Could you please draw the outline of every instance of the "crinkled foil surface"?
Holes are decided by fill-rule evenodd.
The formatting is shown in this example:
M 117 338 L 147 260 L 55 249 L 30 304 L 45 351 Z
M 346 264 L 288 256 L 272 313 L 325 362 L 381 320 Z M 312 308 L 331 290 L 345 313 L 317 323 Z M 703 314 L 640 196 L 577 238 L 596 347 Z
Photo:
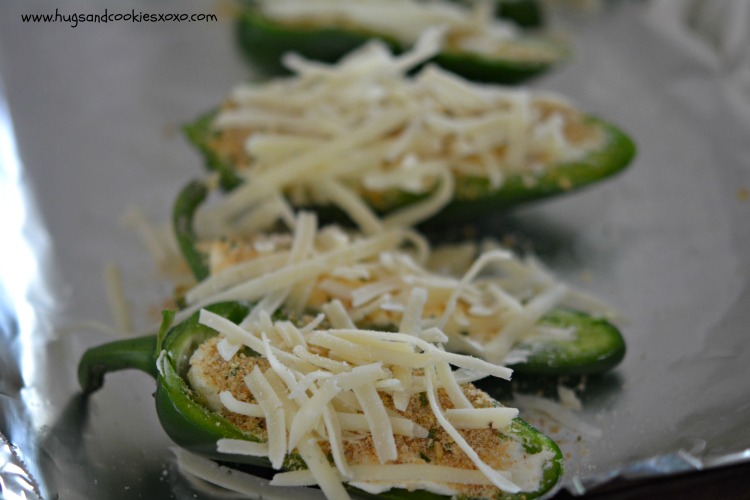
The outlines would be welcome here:
M 216 104 L 235 83 L 254 77 L 234 48 L 230 15 L 220 5 L 192 2 L 18 2 L 0 4 L 0 449 L 0 489 L 6 498 L 208 498 L 178 474 L 170 442 L 158 424 L 153 401 L 154 382 L 141 372 L 111 374 L 104 389 L 89 398 L 81 397 L 76 380 L 76 363 L 85 348 L 114 338 L 91 326 L 94 322 L 113 324 L 103 279 L 104 271 L 113 264 L 119 269 L 136 330 L 149 329 L 170 287 L 122 216 L 134 205 L 155 220 L 166 222 L 174 195 L 182 184 L 201 173 L 201 160 L 179 135 L 177 127 Z M 629 318 L 623 329 L 629 347 L 625 361 L 614 372 L 586 381 L 581 419 L 602 431 L 602 438 L 567 439 L 565 488 L 579 493 L 616 475 L 655 475 L 750 460 L 750 99 L 750 15 L 747 1 L 580 2 L 561 11 L 556 25 L 573 43 L 572 59 L 532 85 L 566 94 L 584 109 L 616 123 L 633 136 L 640 149 L 635 163 L 623 174 L 595 188 L 483 221 L 488 234 L 503 235 L 510 231 L 526 240 L 560 278 L 600 296 Z M 105 24 L 23 23 L 21 14 L 65 12 L 101 11 L 217 12 L 217 23 L 112 23 Z

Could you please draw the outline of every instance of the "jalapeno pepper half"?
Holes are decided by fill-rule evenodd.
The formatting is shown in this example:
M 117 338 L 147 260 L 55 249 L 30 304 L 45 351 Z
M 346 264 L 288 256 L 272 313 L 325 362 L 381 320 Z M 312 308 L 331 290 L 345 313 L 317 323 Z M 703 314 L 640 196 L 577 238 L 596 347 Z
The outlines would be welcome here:
M 397 54 L 410 48 L 391 36 L 359 27 L 341 27 L 333 25 L 315 25 L 311 23 L 284 23 L 266 16 L 256 7 L 251 5 L 241 11 L 236 24 L 236 36 L 239 46 L 248 60 L 267 73 L 278 74 L 287 72 L 281 62 L 283 53 L 295 52 L 310 59 L 334 63 L 345 54 L 373 38 L 382 40 Z M 567 50 L 558 44 L 538 37 L 525 36 L 511 42 L 515 47 L 513 52 L 525 52 L 526 55 L 498 53 L 495 57 L 477 53 L 446 49 L 430 60 L 448 70 L 474 81 L 507 84 L 516 84 L 545 73 L 567 56 Z M 508 2 L 507 16 L 519 15 L 533 24 L 537 18 L 528 9 L 511 7 L 514 2 Z M 535 57 L 528 55 L 535 52 L 541 54 Z
M 128 369 L 138 369 L 154 377 L 157 385 L 155 396 L 158 417 L 164 430 L 175 443 L 190 451 L 222 461 L 271 467 L 266 458 L 241 455 L 218 454 L 216 442 L 224 438 L 260 441 L 259 437 L 241 430 L 220 415 L 207 409 L 196 397 L 186 378 L 191 353 L 202 343 L 218 333 L 198 322 L 198 312 L 175 326 L 171 326 L 173 315 L 166 313 L 160 334 L 113 342 L 86 350 L 79 363 L 78 380 L 84 393 L 91 393 L 101 388 L 107 373 Z M 551 452 L 552 458 L 547 461 L 538 491 L 503 495 L 497 498 L 509 499 L 534 498 L 544 494 L 557 484 L 562 474 L 562 455 L 558 446 L 549 438 L 519 418 L 515 418 L 507 432 L 519 438 L 528 454 Z M 248 305 L 232 302 L 206 307 L 211 311 L 236 323 L 249 313 Z M 401 500 L 441 499 L 445 497 L 424 491 L 408 491 L 401 489 L 393 489 L 374 498 Z M 283 468 L 290 470 L 305 468 L 304 461 L 298 455 L 288 455 Z M 359 494 L 367 496 L 364 492 L 351 488 Z
M 573 330 L 575 335 L 571 338 L 547 339 L 514 346 L 528 353 L 524 361 L 511 365 L 516 372 L 521 373 L 551 375 L 576 375 L 600 373 L 610 370 L 620 363 L 625 356 L 626 348 L 625 342 L 619 330 L 606 320 L 580 312 L 564 309 L 556 309 L 541 318 L 540 325 Z M 192 225 L 195 213 L 207 196 L 208 190 L 202 181 L 193 181 L 184 187 L 176 199 L 173 209 L 174 232 L 183 256 L 198 282 L 209 276 L 207 257 L 197 246 L 197 236 Z
M 527 203 L 571 192 L 594 184 L 620 172 L 629 165 L 636 153 L 635 144 L 629 136 L 613 125 L 594 117 L 588 117 L 590 121 L 601 126 L 605 137 L 602 147 L 590 152 L 581 159 L 550 166 L 534 174 L 509 174 L 498 188 L 493 187 L 486 177 L 466 175 L 456 179 L 453 198 L 444 208 L 420 225 L 426 226 L 436 226 L 448 223 L 456 223 L 501 210 L 508 210 Z M 231 190 L 243 183 L 243 179 L 236 171 L 231 161 L 223 157 L 212 145 L 212 135 L 211 124 L 216 113 L 211 111 L 183 128 L 186 138 L 203 155 L 206 168 L 219 174 L 224 190 Z M 391 189 L 380 193 L 377 197 L 364 197 L 365 201 L 378 215 L 385 215 L 418 202 L 430 196 L 432 192 L 417 194 L 395 189 Z M 347 216 L 336 207 L 327 205 L 299 207 L 316 211 L 322 220 L 347 221 Z

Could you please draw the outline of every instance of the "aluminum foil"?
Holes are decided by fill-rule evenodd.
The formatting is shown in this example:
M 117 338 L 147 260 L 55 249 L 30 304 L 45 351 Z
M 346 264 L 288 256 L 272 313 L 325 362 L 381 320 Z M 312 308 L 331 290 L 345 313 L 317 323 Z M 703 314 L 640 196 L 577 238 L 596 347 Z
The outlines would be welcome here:
M 115 338 L 94 325 L 114 323 L 102 278 L 106 269 L 119 268 L 136 331 L 150 328 L 170 286 L 136 236 L 123 222 L 123 214 L 134 205 L 154 220 L 165 222 L 178 187 L 201 173 L 201 159 L 178 135 L 176 127 L 216 104 L 235 83 L 254 77 L 233 45 L 230 15 L 221 7 L 195 2 L 134 2 L 130 3 L 66 2 L 64 12 L 96 13 L 100 10 L 172 12 L 218 12 L 219 23 L 117 23 L 107 24 L 23 23 L 22 13 L 55 13 L 56 2 L 6 2 L 0 5 L 0 264 L 0 490 L 6 498 L 217 498 L 180 474 L 169 441 L 158 424 L 153 403 L 153 381 L 141 373 L 110 374 L 104 389 L 87 399 L 78 392 L 75 369 L 84 348 Z M 584 109 L 614 122 L 633 135 L 640 149 L 636 161 L 624 174 L 595 188 L 479 222 L 480 230 L 497 237 L 511 233 L 525 241 L 560 278 L 601 297 L 624 313 L 628 354 L 620 368 L 577 387 L 585 408 L 577 416 L 597 433 L 557 432 L 568 461 L 563 487 L 577 494 L 619 475 L 644 477 L 750 460 L 750 341 L 750 224 L 750 15 L 747 1 L 684 1 L 584 2 L 556 10 L 551 23 L 572 42 L 573 58 L 532 85 L 566 94 Z M 525 416 L 554 433 L 548 419 L 530 412 Z

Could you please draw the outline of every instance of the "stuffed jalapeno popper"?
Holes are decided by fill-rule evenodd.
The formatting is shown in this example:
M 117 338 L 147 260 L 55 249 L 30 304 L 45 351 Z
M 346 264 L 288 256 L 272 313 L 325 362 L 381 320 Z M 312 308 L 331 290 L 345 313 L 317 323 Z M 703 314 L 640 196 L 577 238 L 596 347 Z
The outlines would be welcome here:
M 203 153 L 207 166 L 221 174 L 224 187 L 232 189 L 217 217 L 229 218 L 277 194 L 282 194 L 296 207 L 308 207 L 329 215 L 332 210 L 355 221 L 366 233 L 374 230 L 372 219 L 379 216 L 386 227 L 465 219 L 534 200 L 568 192 L 601 180 L 625 168 L 634 154 L 633 142 L 616 127 L 578 110 L 560 96 L 530 90 L 472 83 L 434 66 L 428 66 L 412 77 L 405 73 L 439 49 L 439 34 L 428 33 L 413 51 L 395 58 L 382 44 L 370 43 L 332 67 L 291 57 L 286 60 L 296 73 L 293 77 L 237 87 L 218 109 L 185 128 L 188 139 Z
M 419 298 L 415 298 L 397 332 L 358 329 L 341 320 L 337 312 L 292 320 L 266 314 L 264 305 L 247 306 L 236 302 L 211 305 L 170 328 L 171 315 L 167 315 L 160 335 L 127 340 L 89 349 L 79 363 L 79 380 L 86 393 L 100 389 L 105 373 L 128 368 L 141 369 L 157 378 L 156 407 L 163 428 L 178 445 L 197 453 L 228 462 L 264 465 L 279 471 L 270 484 L 282 486 L 319 486 L 328 498 L 348 498 L 351 491 L 395 499 L 464 497 L 479 498 L 535 498 L 555 487 L 562 473 L 562 456 L 555 443 L 517 417 L 517 410 L 502 406 L 470 383 L 488 375 L 508 379 L 512 370 L 473 358 L 449 353 L 441 347 L 446 337 L 436 328 L 422 328 Z
M 546 72 L 566 57 L 567 49 L 560 41 L 522 29 L 516 21 L 528 25 L 541 23 L 539 9 L 531 2 L 498 2 L 478 1 L 469 6 L 465 2 L 397 0 L 261 0 L 250 2 L 239 14 L 236 27 L 238 43 L 249 60 L 264 69 L 277 73 L 285 68 L 280 61 L 286 52 L 296 52 L 311 59 L 332 62 L 371 39 L 380 39 L 396 52 L 408 51 L 425 31 L 438 26 L 446 32 L 446 44 L 429 61 L 472 80 L 508 84 L 521 82 Z
M 427 242 L 415 232 L 403 229 L 385 230 L 367 237 L 332 225 L 319 229 L 314 214 L 301 212 L 292 220 L 290 229 L 277 232 L 253 232 L 252 236 L 199 240 L 188 221 L 194 216 L 192 212 L 177 213 L 175 227 L 185 255 L 199 282 L 183 294 L 184 305 L 189 311 L 212 302 L 228 300 L 262 300 L 270 314 L 279 311 L 295 315 L 320 312 L 334 302 L 349 324 L 364 328 L 392 329 L 403 321 L 409 298 L 416 289 L 423 290 L 423 322 L 441 329 L 447 336 L 447 349 L 457 352 L 468 353 L 489 361 L 510 364 L 519 372 L 559 375 L 603 372 L 617 365 L 625 355 L 625 344 L 619 330 L 600 316 L 613 311 L 594 299 L 560 283 L 535 258 L 520 259 L 510 251 L 497 249 L 480 254 L 458 275 L 437 271 L 427 266 L 431 251 Z M 192 182 L 178 199 L 175 209 L 198 208 L 186 200 L 199 194 L 198 184 Z

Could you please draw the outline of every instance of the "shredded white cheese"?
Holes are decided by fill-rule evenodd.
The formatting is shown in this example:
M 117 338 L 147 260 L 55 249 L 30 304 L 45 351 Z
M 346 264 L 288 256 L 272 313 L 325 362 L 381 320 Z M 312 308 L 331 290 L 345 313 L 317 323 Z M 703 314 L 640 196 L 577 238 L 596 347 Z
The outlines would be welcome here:
M 256 367 L 254 371 L 245 377 L 245 382 L 252 393 L 258 401 L 258 403 L 262 410 L 267 424 L 268 434 L 268 456 L 273 467 L 277 469 L 281 468 L 287 448 L 287 432 L 285 426 L 285 415 L 283 405 L 281 401 L 273 390 L 260 370 Z
M 202 481 L 218 486 L 226 491 L 235 492 L 241 494 L 243 498 L 259 500 L 287 500 L 292 497 L 299 500 L 321 500 L 325 498 L 320 490 L 311 488 L 296 488 L 271 486 L 269 481 L 235 469 L 219 465 L 215 462 L 175 447 L 172 451 L 176 454 L 179 470 L 184 476 L 190 479 L 198 479 L 192 483 L 201 491 L 207 490 Z M 208 494 L 216 494 L 215 490 L 208 490 Z
M 372 42 L 343 58 L 338 64 L 328 65 L 291 56 L 284 59 L 296 74 L 288 78 L 240 86 L 233 91 L 213 121 L 210 145 L 249 181 L 229 193 L 224 200 L 202 214 L 203 225 L 215 228 L 241 227 L 240 218 L 250 217 L 249 227 L 259 226 L 253 214 L 263 214 L 262 220 L 282 209 L 278 201 L 284 194 L 295 204 L 333 204 L 349 215 L 366 234 L 374 234 L 386 227 L 411 226 L 435 214 L 456 197 L 472 198 L 472 188 L 459 185 L 466 178 L 486 178 L 493 189 L 499 189 L 510 175 L 534 176 L 539 169 L 580 158 L 602 145 L 603 133 L 560 96 L 528 90 L 473 83 L 429 64 L 413 77 L 407 73 L 439 51 L 448 26 L 440 23 L 441 28 L 426 29 L 412 51 L 394 57 L 382 42 Z M 302 16 L 326 3 L 346 12 L 361 10 L 362 2 L 276 0 L 262 3 L 264 9 Z M 422 7 L 424 2 L 388 0 L 399 4 L 398 9 L 384 8 L 379 1 L 367 8 L 391 16 L 413 25 L 419 17 L 401 14 L 402 3 Z M 400 191 L 423 197 L 380 221 L 375 211 L 392 209 Z M 460 24 L 461 29 L 477 26 L 473 16 Z M 440 10 L 453 10 L 458 6 L 441 6 Z
M 479 255 L 473 263 L 462 266 L 462 277 L 434 272 L 419 263 L 426 260 L 423 242 L 402 231 L 387 231 L 363 238 L 332 225 L 316 231 L 315 219 L 302 213 L 298 216 L 294 232 L 283 237 L 279 234 L 258 235 L 249 241 L 216 242 L 211 247 L 212 275 L 187 293 L 187 314 L 207 304 L 223 300 L 260 300 L 247 321 L 251 322 L 261 309 L 271 316 L 277 309 L 298 314 L 304 311 L 323 311 L 337 333 L 312 336 L 321 347 L 331 349 L 348 344 L 347 329 L 389 327 L 412 336 L 411 343 L 446 342 L 448 350 L 466 352 L 488 361 L 503 362 L 516 345 L 523 340 L 552 338 L 576 333 L 539 327 L 539 319 L 556 307 L 591 304 L 591 308 L 580 309 L 598 315 L 603 309 L 600 303 L 560 283 L 534 258 L 521 259 L 506 249 L 492 248 Z M 367 349 L 357 348 L 342 351 L 342 361 L 377 360 L 380 355 L 398 356 L 413 367 L 421 366 L 424 358 L 420 353 L 391 353 L 392 345 L 379 340 L 374 330 L 363 341 L 369 344 Z M 226 359 L 234 354 L 242 335 L 241 331 L 235 336 L 230 336 L 219 346 Z M 253 249 L 264 240 L 274 242 L 273 249 L 260 254 Z M 290 346 L 292 330 L 282 333 L 283 342 Z M 325 358 L 319 361 L 332 370 L 332 360 Z M 412 382 L 400 376 L 401 385 L 407 386 Z M 449 363 L 451 354 L 444 351 L 441 355 Z M 400 406 L 404 404 L 403 394 L 396 396 Z

